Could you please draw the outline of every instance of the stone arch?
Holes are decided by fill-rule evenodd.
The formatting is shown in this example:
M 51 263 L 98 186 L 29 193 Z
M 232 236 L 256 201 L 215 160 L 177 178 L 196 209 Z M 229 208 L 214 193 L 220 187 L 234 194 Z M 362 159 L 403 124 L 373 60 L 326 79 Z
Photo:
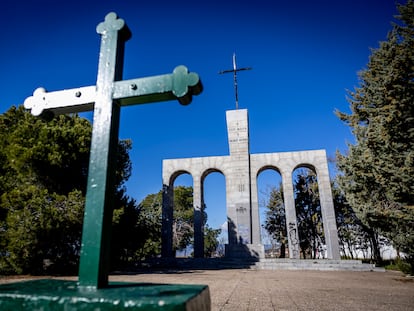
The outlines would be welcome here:
M 188 174 L 192 176 L 193 182 L 193 198 L 194 220 L 194 257 L 199 258 L 204 257 L 204 220 L 203 216 L 204 200 L 204 196 L 203 183 L 205 178 L 212 172 L 220 172 L 226 179 L 226 174 L 220 169 L 214 166 L 210 167 L 211 163 L 207 161 L 206 165 L 193 165 L 197 160 L 192 159 L 188 160 L 184 159 L 179 159 L 182 161 L 171 161 L 165 160 L 163 164 L 163 204 L 162 227 L 162 257 L 170 258 L 175 256 L 173 252 L 172 237 L 172 227 L 174 207 L 174 201 L 173 192 L 175 180 L 182 174 Z
M 170 175 L 168 185 L 169 186 L 173 187 L 175 182 L 178 177 L 184 174 L 188 174 L 189 175 L 193 178 L 193 177 L 190 171 L 184 170 L 183 169 L 174 172 Z
M 204 199 L 204 184 L 205 180 L 208 176 L 209 175 L 213 173 L 217 173 L 221 174 L 226 180 L 226 176 L 225 173 L 221 170 L 217 168 L 209 168 L 205 170 L 202 172 L 200 180 L 201 180 L 201 193 L 203 208 L 205 204 Z
M 256 177 L 257 178 L 260 174 L 261 173 L 266 170 L 273 170 L 280 174 L 281 176 L 281 172 L 278 166 L 271 164 L 268 164 L 264 165 L 257 170 Z
M 276 256 L 283 258 L 285 257 L 287 240 L 287 235 L 285 232 L 285 237 L 286 239 L 279 244 L 277 248 L 275 248 L 276 246 L 273 242 L 274 240 L 269 237 L 266 240 L 266 234 L 265 229 L 263 225 L 267 215 L 262 212 L 260 208 L 262 203 L 260 198 L 263 198 L 263 194 L 261 194 L 261 190 L 263 190 L 264 182 L 263 178 L 270 178 L 265 176 L 271 172 L 271 180 L 270 180 L 272 187 L 266 189 L 269 196 L 273 188 L 281 188 L 283 194 L 282 173 L 278 167 L 274 165 L 265 165 L 257 171 L 256 181 L 257 179 L 257 191 L 258 195 L 260 226 L 262 242 L 264 246 L 271 244 L 273 249 L 270 249 L 272 257 L 275 256 L 275 252 L 281 252 Z M 286 222 L 285 219 L 285 212 L 284 201 L 283 203 L 283 209 L 280 209 L 280 213 L 283 218 L 282 224 Z M 264 206 L 265 210 L 268 211 L 268 206 Z M 269 254 L 265 251 L 265 257 Z M 270 181 L 265 179 L 268 184 Z M 282 230 L 287 232 L 286 230 Z M 282 199 L 283 202 L 283 196 Z
M 163 184 L 162 199 L 162 227 L 161 232 L 162 246 L 161 253 L 163 257 L 167 258 L 171 258 L 175 257 L 173 246 L 173 232 L 174 210 L 174 184 L 177 178 L 183 174 L 187 174 L 191 176 L 193 180 L 193 186 L 194 184 L 194 178 L 190 171 L 185 169 L 178 169 L 171 172 L 169 176 L 164 176 Z
M 303 173 L 309 178 L 313 179 L 312 174 L 316 179 L 317 189 L 313 189 L 316 191 L 312 199 L 312 202 L 308 202 L 303 208 L 298 209 L 297 201 L 298 199 L 296 191 L 299 189 L 295 188 L 295 205 L 298 230 L 298 236 L 301 242 L 300 247 L 302 256 L 309 259 L 307 251 L 310 251 L 310 255 L 312 259 L 318 259 L 322 254 L 322 258 L 325 258 L 325 252 L 322 247 L 326 246 L 324 233 L 323 236 L 319 226 L 320 223 L 324 224 L 322 208 L 319 197 L 319 185 L 317 173 L 315 167 L 310 164 L 306 163 L 296 165 L 292 173 L 292 182 L 294 189 L 299 176 Z M 302 244 L 306 235 L 306 234 L 313 233 L 308 238 L 309 245 Z M 306 187 L 311 185 L 309 180 L 302 180 L 305 184 Z M 317 256 L 319 257 L 312 257 Z
M 195 227 L 194 222 L 194 206 L 193 199 L 194 179 L 192 174 L 187 171 L 181 171 L 180 174 L 174 174 L 176 175 L 172 185 L 173 193 L 172 199 L 173 219 L 173 230 L 172 241 L 174 249 L 174 255 L 181 257 L 191 257 L 194 246 L 194 231 Z M 183 237 L 186 242 L 186 248 L 181 248 L 179 243 L 182 242 Z M 190 201 L 186 200 L 183 201 L 184 196 L 190 196 Z M 186 212 L 181 208 L 185 208 Z
M 296 170 L 302 168 L 306 168 L 313 171 L 317 176 L 317 171 L 315 166 L 312 164 L 305 162 L 304 163 L 300 163 L 295 166 L 294 167 L 292 171 L 292 173 Z
M 203 216 L 207 216 L 203 223 L 204 226 L 208 224 L 211 229 L 215 229 L 222 228 L 223 223 L 227 222 L 226 187 L 226 175 L 221 169 L 215 168 L 209 168 L 203 171 L 201 175 L 201 201 L 203 205 Z M 228 240 L 228 236 L 229 232 L 227 226 L 221 234 L 225 237 L 225 240 Z M 210 175 L 221 175 L 219 176 L 212 176 L 211 178 L 221 186 L 217 190 L 216 184 L 211 182 Z M 224 207 L 221 203 L 222 195 L 224 195 Z M 203 233 L 205 232 L 205 228 L 203 226 Z M 220 250 L 224 253 L 224 248 Z M 221 188 L 223 182 L 223 190 Z M 220 180 L 216 179 L 220 177 Z M 214 217 L 216 218 L 214 222 Z M 219 201 L 217 197 L 220 199 Z
M 302 167 L 310 169 L 316 174 L 319 194 L 319 198 L 321 209 L 323 227 L 326 249 L 326 257 L 332 259 L 340 259 L 339 245 L 334 207 L 327 160 L 325 154 L 313 158 L 309 157 L 308 161 L 298 162 L 294 167 L 292 171 L 292 177 L 295 170 Z M 293 178 L 292 180 L 292 186 L 293 184 Z

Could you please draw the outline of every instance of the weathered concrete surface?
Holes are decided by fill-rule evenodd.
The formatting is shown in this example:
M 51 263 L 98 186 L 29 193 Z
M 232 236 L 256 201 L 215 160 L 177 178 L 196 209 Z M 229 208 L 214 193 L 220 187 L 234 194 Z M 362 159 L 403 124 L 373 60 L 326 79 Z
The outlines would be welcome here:
M 205 284 L 209 286 L 212 306 L 212 310 L 229 311 L 259 310 L 263 311 L 270 310 L 375 310 L 413 310 L 414 302 L 414 278 L 408 278 L 397 272 L 366 272 L 332 271 L 328 272 L 320 271 L 274 271 L 235 269 L 233 270 L 200 270 L 163 273 L 152 273 L 129 275 L 110 276 L 110 281 L 194 284 Z M 7 281 L 0 278 L 0 282 Z

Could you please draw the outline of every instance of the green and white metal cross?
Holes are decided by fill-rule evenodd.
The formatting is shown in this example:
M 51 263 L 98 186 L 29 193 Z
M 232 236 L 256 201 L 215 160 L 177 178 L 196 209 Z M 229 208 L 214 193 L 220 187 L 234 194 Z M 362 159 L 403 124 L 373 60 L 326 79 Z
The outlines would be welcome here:
M 180 103 L 185 105 L 190 103 L 193 95 L 197 95 L 201 92 L 202 87 L 199 77 L 196 73 L 189 73 L 186 67 L 182 66 L 176 67 L 172 74 L 148 77 L 122 81 L 123 56 L 125 42 L 130 38 L 131 34 L 125 22 L 114 13 L 109 13 L 97 27 L 97 31 L 101 36 L 101 41 L 97 81 L 96 86 L 90 86 L 53 92 L 47 92 L 42 88 L 38 88 L 24 103 L 25 108 L 30 109 L 33 115 L 40 115 L 44 113 L 62 114 L 94 110 L 93 127 L 85 209 L 80 260 L 79 277 L 79 287 L 95 289 L 108 286 L 110 230 L 112 220 L 113 200 L 115 189 L 114 182 L 116 154 L 118 138 L 120 111 L 120 106 L 139 104 L 177 99 Z

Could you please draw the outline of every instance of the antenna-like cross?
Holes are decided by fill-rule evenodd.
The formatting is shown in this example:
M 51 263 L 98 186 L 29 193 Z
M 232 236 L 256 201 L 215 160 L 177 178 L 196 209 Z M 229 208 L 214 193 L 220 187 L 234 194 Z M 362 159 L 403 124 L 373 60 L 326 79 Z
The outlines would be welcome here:
M 219 74 L 229 73 L 231 72 L 233 73 L 234 83 L 235 95 L 236 109 L 238 109 L 238 91 L 237 76 L 237 72 L 240 71 L 249 70 L 253 69 L 251 67 L 237 68 L 236 61 L 236 55 L 237 54 L 233 53 L 233 69 L 220 71 Z

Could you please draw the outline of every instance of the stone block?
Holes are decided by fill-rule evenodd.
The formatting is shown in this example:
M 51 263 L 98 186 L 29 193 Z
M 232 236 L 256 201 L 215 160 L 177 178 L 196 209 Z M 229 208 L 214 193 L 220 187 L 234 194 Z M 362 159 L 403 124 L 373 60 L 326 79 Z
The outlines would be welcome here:
M 51 279 L 42 279 L 4 284 L 0 285 L 0 310 L 40 310 L 44 311 L 61 310 L 69 311 L 80 310 L 184 310 L 211 310 L 211 304 L 208 286 L 204 285 L 153 284 L 149 283 L 110 283 L 108 287 L 100 289 L 79 288 L 77 282 Z

